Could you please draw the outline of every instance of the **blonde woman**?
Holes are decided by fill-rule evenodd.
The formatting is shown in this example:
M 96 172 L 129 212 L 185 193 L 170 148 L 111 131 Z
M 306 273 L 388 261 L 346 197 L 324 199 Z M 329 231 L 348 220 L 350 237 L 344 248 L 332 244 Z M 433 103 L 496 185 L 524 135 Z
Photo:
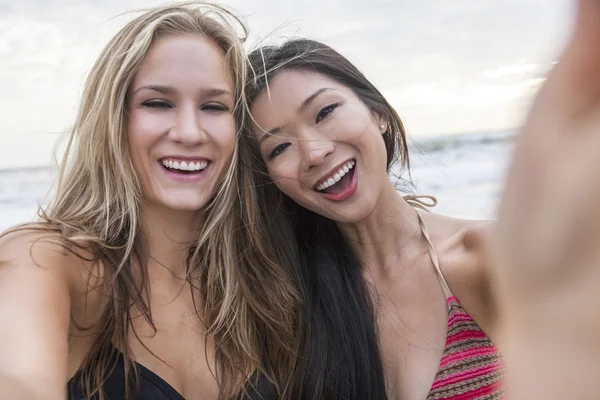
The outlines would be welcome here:
M 278 383 L 273 369 L 284 371 L 286 344 L 291 342 L 295 295 L 280 265 L 263 256 L 272 252 L 262 239 L 244 227 L 263 224 L 254 210 L 252 186 L 245 170 L 237 168 L 237 136 L 245 71 L 242 42 L 247 29 L 234 14 L 219 6 L 191 2 L 183 5 L 150 9 L 131 21 L 109 42 L 90 72 L 51 204 L 40 212 L 40 221 L 8 230 L 0 239 L 0 398 L 61 399 L 67 394 L 72 399 L 229 399 L 241 393 L 251 395 L 259 376 L 269 375 L 269 383 Z

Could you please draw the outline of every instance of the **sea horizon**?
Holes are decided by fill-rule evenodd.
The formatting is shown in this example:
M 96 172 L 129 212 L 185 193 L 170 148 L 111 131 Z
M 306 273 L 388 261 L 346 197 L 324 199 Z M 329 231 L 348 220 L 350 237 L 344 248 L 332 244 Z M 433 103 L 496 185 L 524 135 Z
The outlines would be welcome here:
M 514 136 L 519 127 L 514 128 L 494 130 L 438 133 L 412 134 L 407 134 L 409 146 L 426 146 L 426 151 L 432 151 L 454 145 L 471 141 L 502 141 Z M 52 157 L 54 157 L 54 147 L 52 147 L 43 158 L 46 159 L 46 162 L 32 163 L 7 162 L 8 157 L 0 150 L 0 174 L 11 171 L 20 170 L 43 170 L 55 167 Z M 56 135 L 58 134 L 28 134 L 22 136 Z M 42 159 L 39 155 L 28 158 L 28 160 L 35 159 L 37 160 Z M 42 149 L 37 149 L 38 153 L 42 152 Z M 5 151 L 11 150 L 4 147 Z

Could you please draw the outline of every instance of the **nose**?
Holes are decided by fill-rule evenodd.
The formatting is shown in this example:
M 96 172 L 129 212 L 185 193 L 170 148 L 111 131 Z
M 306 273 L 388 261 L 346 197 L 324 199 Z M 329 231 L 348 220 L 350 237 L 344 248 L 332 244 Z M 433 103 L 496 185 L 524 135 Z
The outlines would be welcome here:
M 302 159 L 304 170 L 309 170 L 314 167 L 322 164 L 326 159 L 335 149 L 335 144 L 331 141 L 321 135 L 312 135 L 315 137 L 307 137 L 300 140 L 300 146 L 302 154 Z
M 174 141 L 184 144 L 192 145 L 200 143 L 206 140 L 207 135 L 202 123 L 202 119 L 200 117 L 198 107 L 190 105 L 191 106 L 183 106 L 179 108 L 174 125 L 169 132 L 169 137 Z

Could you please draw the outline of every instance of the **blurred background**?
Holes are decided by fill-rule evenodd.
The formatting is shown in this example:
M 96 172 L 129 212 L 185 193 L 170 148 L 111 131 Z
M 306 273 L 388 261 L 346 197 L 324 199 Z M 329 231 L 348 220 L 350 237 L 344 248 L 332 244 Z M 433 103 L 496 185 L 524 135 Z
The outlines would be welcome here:
M 466 218 L 492 218 L 514 137 L 536 92 L 567 39 L 573 17 L 573 0 L 353 0 L 232 0 L 224 2 L 245 17 L 251 29 L 248 48 L 294 36 L 302 36 L 325 41 L 350 59 L 382 90 L 403 119 L 409 134 L 415 192 L 436 195 L 440 201 L 438 212 Z M 55 173 L 52 163 L 56 143 L 73 122 L 83 82 L 95 59 L 113 34 L 134 15 L 126 11 L 166 3 L 152 0 L 0 0 L 0 106 L 0 230 L 33 218 L 38 204 L 44 201 Z

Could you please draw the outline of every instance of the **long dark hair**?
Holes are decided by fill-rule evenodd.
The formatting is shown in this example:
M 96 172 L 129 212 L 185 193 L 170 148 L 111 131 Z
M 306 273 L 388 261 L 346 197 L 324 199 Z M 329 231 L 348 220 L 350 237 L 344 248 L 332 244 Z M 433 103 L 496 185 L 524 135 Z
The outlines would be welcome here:
M 271 219 L 267 228 L 278 232 L 270 238 L 281 243 L 281 248 L 289 247 L 289 253 L 297 257 L 296 268 L 293 274 L 298 286 L 302 302 L 298 310 L 296 324 L 298 357 L 287 388 L 291 399 L 387 399 L 384 370 L 379 347 L 375 309 L 372 295 L 362 274 L 360 262 L 349 246 L 335 222 L 298 205 L 275 187 L 261 158 L 249 124 L 241 140 L 241 153 L 251 154 L 251 163 L 246 167 L 254 169 L 258 195 L 257 203 Z M 387 151 L 387 168 L 396 162 L 408 170 L 409 162 L 404 127 L 397 113 L 375 86 L 348 60 L 329 46 L 312 40 L 295 39 L 278 46 L 266 46 L 253 51 L 249 56 L 249 76 L 245 91 L 249 106 L 268 85 L 270 80 L 282 70 L 306 70 L 320 73 L 349 87 L 370 108 L 385 118 L 388 128 L 383 137 Z

